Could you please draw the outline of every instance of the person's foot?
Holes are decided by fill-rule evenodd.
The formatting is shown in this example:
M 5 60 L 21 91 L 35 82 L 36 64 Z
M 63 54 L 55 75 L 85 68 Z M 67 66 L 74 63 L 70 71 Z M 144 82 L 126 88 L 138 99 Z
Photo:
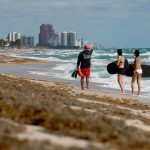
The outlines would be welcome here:
M 125 95 L 124 91 L 123 93 L 122 91 L 121 95 Z
M 124 95 L 125 93 L 124 89 L 123 91 L 122 89 L 121 94 Z

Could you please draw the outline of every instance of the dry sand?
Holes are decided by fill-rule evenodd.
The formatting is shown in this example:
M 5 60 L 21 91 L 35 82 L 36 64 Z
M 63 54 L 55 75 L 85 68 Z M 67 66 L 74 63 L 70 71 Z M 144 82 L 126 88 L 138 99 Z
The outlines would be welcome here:
M 1 97 L 0 106 L 1 111 L 0 116 L 4 118 L 1 121 L 1 126 L 7 123 L 13 131 L 10 135 L 3 126 L 0 135 L 14 140 L 14 142 L 10 142 L 7 138 L 5 145 L 3 140 L 0 141 L 0 147 L 8 144 L 11 147 L 27 148 L 38 149 L 30 145 L 30 143 L 37 143 L 43 150 L 45 146 L 52 147 L 52 149 L 74 149 L 114 149 L 124 149 L 140 149 L 147 150 L 150 146 L 150 110 L 149 106 L 145 106 L 137 101 L 136 97 L 129 99 L 125 96 L 119 99 L 118 94 L 109 95 L 104 92 L 87 90 L 83 91 L 72 85 L 63 83 L 55 82 L 42 81 L 2 74 L 0 77 L 0 87 L 1 85 L 0 93 Z M 5 96 L 5 91 L 9 95 Z M 5 112 L 6 108 L 10 111 Z M 20 98 L 21 94 L 24 98 Z M 129 137 L 131 141 L 127 141 Z M 16 125 L 19 130 L 16 130 Z M 32 127 L 28 124 L 34 125 Z M 8 91 L 10 88 L 11 92 Z

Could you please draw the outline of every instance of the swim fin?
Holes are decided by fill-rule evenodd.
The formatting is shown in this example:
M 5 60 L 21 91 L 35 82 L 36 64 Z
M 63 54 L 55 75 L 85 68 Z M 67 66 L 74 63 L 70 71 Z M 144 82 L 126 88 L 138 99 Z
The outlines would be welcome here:
M 77 71 L 79 70 L 75 69 L 71 75 L 73 78 L 77 78 Z

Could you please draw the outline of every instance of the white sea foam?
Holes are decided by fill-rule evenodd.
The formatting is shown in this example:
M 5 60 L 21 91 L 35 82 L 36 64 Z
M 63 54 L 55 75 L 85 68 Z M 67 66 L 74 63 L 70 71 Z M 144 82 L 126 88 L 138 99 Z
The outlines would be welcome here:
M 104 59 L 103 60 L 93 59 L 92 61 L 91 59 L 92 65 L 92 66 L 96 66 L 94 65 L 99 66 L 108 66 L 106 65 L 112 61 Z
M 139 54 L 142 56 L 150 56 L 150 52 L 145 52 L 147 53 Z
M 64 71 L 70 70 L 74 70 L 73 69 L 75 65 L 71 63 L 65 63 L 63 64 L 58 64 L 54 67 L 51 69 L 55 70 Z
M 45 72 L 33 71 L 27 71 L 28 73 L 36 75 L 44 76 L 48 76 L 49 74 L 49 72 Z

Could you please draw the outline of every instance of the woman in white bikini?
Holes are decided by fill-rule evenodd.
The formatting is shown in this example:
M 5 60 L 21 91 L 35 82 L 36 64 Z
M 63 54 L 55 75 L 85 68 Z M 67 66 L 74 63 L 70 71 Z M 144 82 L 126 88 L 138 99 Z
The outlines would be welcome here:
M 140 82 L 142 74 L 141 62 L 142 62 L 140 57 L 140 53 L 139 50 L 135 50 L 133 53 L 135 57 L 135 60 L 133 65 L 134 69 L 134 71 L 131 84 L 132 92 L 133 95 L 134 93 L 134 86 L 136 81 L 137 81 L 138 89 L 138 95 L 140 95 L 141 89 L 141 83 Z
M 124 89 L 124 76 L 125 72 L 124 67 L 125 63 L 125 59 L 122 53 L 122 49 L 118 49 L 117 53 L 118 53 L 117 65 L 118 67 L 118 73 L 117 77 L 118 79 L 118 83 L 121 89 L 121 94 L 125 94 Z

